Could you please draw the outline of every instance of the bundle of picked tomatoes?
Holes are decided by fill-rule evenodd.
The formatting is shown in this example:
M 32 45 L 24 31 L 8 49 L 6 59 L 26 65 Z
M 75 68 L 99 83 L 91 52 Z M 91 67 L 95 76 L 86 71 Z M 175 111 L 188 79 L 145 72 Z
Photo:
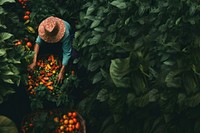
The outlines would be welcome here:
M 80 129 L 80 124 L 81 124 L 79 120 L 78 120 L 79 118 L 77 116 L 77 112 L 70 112 L 63 114 L 64 115 L 54 117 L 54 122 L 58 123 L 58 126 L 56 130 L 56 133 L 66 133 L 71 132 L 75 133 L 79 131 Z
M 42 111 L 44 112 L 40 112 L 31 114 L 24 118 L 23 122 L 22 123 L 22 132 L 25 133 L 40 132 L 59 133 L 85 133 L 86 129 L 84 121 L 82 117 L 78 112 L 74 111 L 65 112 L 55 111 Z

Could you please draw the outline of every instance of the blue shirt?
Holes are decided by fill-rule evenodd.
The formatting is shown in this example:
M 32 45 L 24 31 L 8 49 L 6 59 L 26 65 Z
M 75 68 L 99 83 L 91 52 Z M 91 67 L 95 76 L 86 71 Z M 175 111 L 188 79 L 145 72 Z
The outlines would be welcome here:
M 69 32 L 71 27 L 70 27 L 69 23 L 63 20 L 65 24 L 66 28 L 66 29 L 65 33 L 63 37 L 59 42 L 60 43 L 62 43 L 63 57 L 62 61 L 62 65 L 66 66 L 67 65 L 69 60 L 71 56 L 71 52 L 72 50 L 71 45 L 70 32 Z M 47 43 L 43 40 L 42 40 L 40 36 L 38 36 L 35 42 L 37 44 L 40 46 L 46 44 L 44 45 L 49 44 Z

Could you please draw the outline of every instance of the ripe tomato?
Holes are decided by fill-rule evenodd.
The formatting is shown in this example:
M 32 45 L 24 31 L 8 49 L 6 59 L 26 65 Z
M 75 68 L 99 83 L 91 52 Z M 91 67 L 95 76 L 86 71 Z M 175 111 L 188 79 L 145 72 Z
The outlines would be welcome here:
M 64 120 L 64 124 L 68 125 L 66 124 L 68 124 L 68 120 L 66 120 L 68 119 Z
M 25 19 L 23 20 L 28 20 L 30 17 L 27 15 L 26 14 L 23 18 Z
M 74 111 L 72 114 L 73 117 L 76 117 L 77 115 L 76 111 L 75 113 Z
M 16 46 L 21 45 L 23 43 L 21 41 L 17 41 L 19 42 L 15 43 Z
M 67 119 L 68 118 L 66 114 L 64 114 L 63 117 L 63 119 Z
M 80 129 L 80 123 L 78 121 L 75 126 L 76 129 Z
M 31 42 L 27 42 L 26 45 L 26 46 L 30 48 L 31 46 L 32 48 L 32 43 Z
M 69 121 L 69 124 L 73 124 L 74 122 L 71 118 Z
M 76 123 L 77 121 L 77 119 L 75 118 L 73 118 L 73 122 Z
M 68 112 L 68 115 L 69 117 L 73 115 L 72 114 L 71 112 Z
M 60 130 L 64 130 L 64 126 L 62 124 L 60 127 Z
M 73 130 L 70 126 L 68 129 L 70 132 L 73 131 Z
M 30 15 L 31 12 L 30 11 L 26 11 L 25 14 L 26 15 Z

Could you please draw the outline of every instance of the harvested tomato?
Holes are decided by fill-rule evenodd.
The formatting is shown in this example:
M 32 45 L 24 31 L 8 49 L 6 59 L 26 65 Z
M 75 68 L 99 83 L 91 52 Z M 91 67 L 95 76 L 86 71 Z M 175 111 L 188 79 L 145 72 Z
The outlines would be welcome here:
M 69 117 L 73 115 L 72 114 L 71 112 L 68 112 L 68 115 Z
M 69 124 L 73 124 L 74 122 L 71 118 L 69 121 Z
M 75 126 L 76 129 L 80 129 L 80 123 L 78 121 Z
M 77 115 L 76 111 L 75 113 L 74 111 L 72 114 L 73 117 L 76 117 Z

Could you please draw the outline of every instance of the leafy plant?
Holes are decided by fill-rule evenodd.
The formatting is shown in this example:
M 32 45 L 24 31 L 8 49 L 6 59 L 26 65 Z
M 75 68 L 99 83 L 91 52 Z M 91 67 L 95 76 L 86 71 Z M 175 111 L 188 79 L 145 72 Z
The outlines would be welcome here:
M 199 119 L 199 115 L 195 113 L 199 106 L 199 75 L 198 71 L 199 61 L 199 31 L 199 16 L 197 15 L 199 11 L 198 2 L 190 1 L 146 1 L 132 0 L 128 1 L 120 0 L 111 0 L 107 1 L 89 1 L 81 8 L 83 9 L 80 13 L 80 22 L 77 26 L 78 31 L 76 33 L 75 40 L 76 48 L 79 50 L 80 58 L 78 63 L 80 68 L 87 70 L 83 75 L 88 74 L 88 79 L 93 87 L 93 92 L 87 94 L 93 96 L 88 100 L 89 96 L 80 103 L 87 100 L 90 104 L 85 105 L 88 110 L 95 107 L 95 103 L 94 96 L 104 105 L 102 110 L 108 109 L 112 111 L 105 115 L 108 119 L 97 122 L 107 126 L 101 127 L 101 132 L 105 133 L 113 131 L 116 132 L 132 132 L 136 133 L 147 132 L 189 132 L 198 131 L 194 125 Z M 95 119 L 90 115 L 90 122 L 104 116 L 102 115 Z M 93 125 L 93 132 L 100 129 Z M 130 124 L 127 124 L 126 119 L 131 118 Z M 185 123 L 177 124 L 184 119 Z M 127 58 L 130 62 L 122 62 Z M 192 125 L 185 121 L 192 121 Z
M 8 32 L 14 27 L 9 27 L 9 24 L 18 20 L 17 16 L 12 12 L 7 12 L 6 9 L 7 6 L 15 5 L 15 1 L 11 0 L 3 0 L 5 1 L 1 1 L 0 6 L 1 11 L 0 14 L 1 21 L 0 26 L 1 31 L 0 36 L 0 45 L 1 43 L 0 50 L 1 65 L 0 72 L 1 70 L 0 82 L 1 86 L 0 87 L 0 103 L 4 102 L 3 101 L 3 98 L 7 98 L 8 95 L 13 93 L 15 92 L 15 88 L 16 84 L 17 86 L 25 81 L 24 77 L 25 77 L 27 73 L 26 74 L 27 65 L 29 61 L 32 57 L 32 53 L 31 51 L 27 51 L 24 46 L 14 47 L 14 45 L 15 35 Z M 5 17 L 10 15 L 14 17 L 11 19 L 7 19 L 7 17 Z
M 16 126 L 14 122 L 9 118 L 3 115 L 0 115 L 0 129 L 1 133 L 7 133 L 8 131 L 14 133 L 18 133 L 17 127 Z

